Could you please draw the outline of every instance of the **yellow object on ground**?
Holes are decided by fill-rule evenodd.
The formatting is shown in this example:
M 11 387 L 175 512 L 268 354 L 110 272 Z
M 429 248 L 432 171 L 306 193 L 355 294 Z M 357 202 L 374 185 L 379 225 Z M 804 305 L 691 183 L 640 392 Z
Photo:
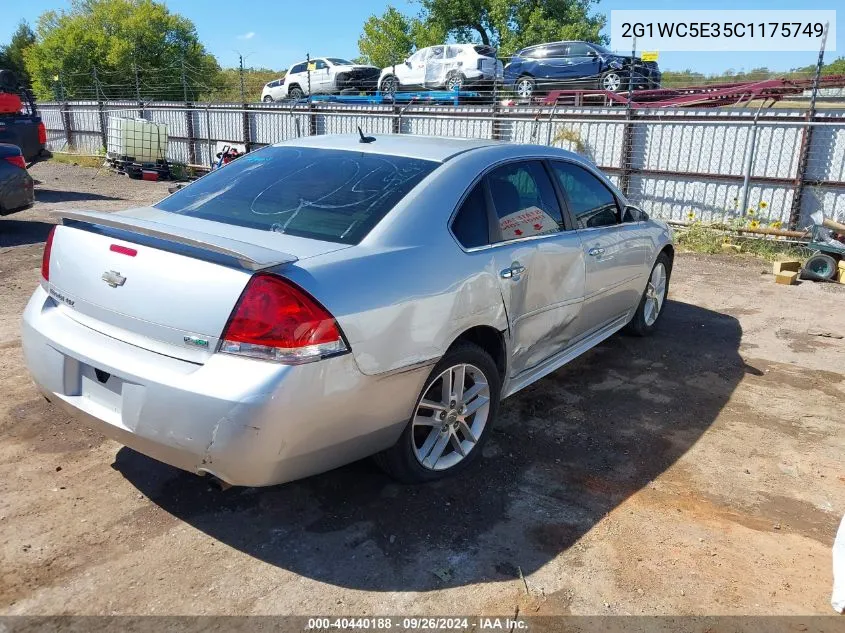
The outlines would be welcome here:
M 776 274 L 776 283 L 786 285 L 793 285 L 796 281 L 798 277 L 798 272 L 784 271 Z
M 798 272 L 801 267 L 801 262 L 797 260 L 786 260 L 788 261 L 773 262 L 773 274 L 776 275 L 780 274 L 782 272 Z

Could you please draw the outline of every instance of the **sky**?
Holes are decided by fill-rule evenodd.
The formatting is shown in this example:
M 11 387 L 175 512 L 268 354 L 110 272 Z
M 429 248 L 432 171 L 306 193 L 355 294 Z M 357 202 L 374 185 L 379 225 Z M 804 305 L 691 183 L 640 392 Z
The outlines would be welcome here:
M 304 58 L 306 53 L 316 56 L 356 57 L 358 53 L 357 42 L 363 23 L 370 15 L 382 13 L 389 4 L 410 15 L 418 11 L 417 6 L 408 0 L 324 0 L 318 3 L 286 0 L 164 0 L 170 9 L 189 18 L 195 23 L 200 39 L 224 67 L 237 66 L 239 52 L 244 56 L 246 66 L 283 69 Z M 662 51 L 658 59 L 662 70 L 683 70 L 688 68 L 709 74 L 731 69 L 739 71 L 765 66 L 772 70 L 787 70 L 816 63 L 818 55 L 812 52 L 789 53 L 783 52 L 725 52 L 701 53 Z M 629 0 L 600 0 L 594 10 L 608 16 L 608 36 L 610 11 L 614 9 L 758 9 L 762 10 L 807 8 L 807 2 L 775 0 L 711 0 L 692 2 L 681 0 L 643 0 L 636 4 Z M 69 0 L 27 0 L 23 2 L 3 2 L 0 43 L 7 41 L 22 18 L 33 24 L 45 10 L 69 8 Z M 845 55 L 845 25 L 837 30 L 836 52 L 826 54 L 826 62 Z M 841 0 L 812 0 L 812 9 L 840 9 L 840 14 L 845 16 Z

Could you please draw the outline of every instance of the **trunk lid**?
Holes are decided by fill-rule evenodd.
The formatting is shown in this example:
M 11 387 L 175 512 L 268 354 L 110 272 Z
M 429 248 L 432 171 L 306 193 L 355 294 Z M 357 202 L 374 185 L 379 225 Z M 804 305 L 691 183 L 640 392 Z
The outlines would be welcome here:
M 145 349 L 192 362 L 202 363 L 214 352 L 230 315 L 247 282 L 255 271 L 271 268 L 283 270 L 299 260 L 348 247 L 344 245 L 231 225 L 167 212 L 152 208 L 142 208 L 114 214 L 72 211 L 57 213 L 65 225 L 57 227 L 53 241 L 47 290 L 65 314 L 80 323 L 111 337 Z

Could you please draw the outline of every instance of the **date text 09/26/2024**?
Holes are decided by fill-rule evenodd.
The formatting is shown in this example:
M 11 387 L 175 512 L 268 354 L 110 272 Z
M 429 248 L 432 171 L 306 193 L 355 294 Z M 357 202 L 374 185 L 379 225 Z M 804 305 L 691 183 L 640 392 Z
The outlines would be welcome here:
M 518 618 L 502 617 L 485 617 L 477 618 L 455 617 L 365 617 L 331 618 L 309 618 L 305 631 L 361 630 L 389 630 L 393 629 L 408 630 L 444 631 L 451 630 L 500 630 L 505 631 L 526 630 L 528 626 L 526 621 Z

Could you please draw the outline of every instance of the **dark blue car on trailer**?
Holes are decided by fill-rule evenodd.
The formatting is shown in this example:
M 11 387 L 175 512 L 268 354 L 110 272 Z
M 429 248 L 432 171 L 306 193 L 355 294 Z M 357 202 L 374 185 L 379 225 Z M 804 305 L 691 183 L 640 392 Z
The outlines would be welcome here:
M 582 89 L 596 89 L 616 92 L 628 89 L 631 78 L 634 89 L 660 88 L 661 74 L 656 62 L 646 62 L 637 57 L 618 55 L 597 44 L 580 41 L 562 41 L 531 46 L 518 51 L 504 68 L 504 80 L 507 88 L 514 91 L 518 97 L 527 99 L 539 92 L 547 92 L 551 90 Z

